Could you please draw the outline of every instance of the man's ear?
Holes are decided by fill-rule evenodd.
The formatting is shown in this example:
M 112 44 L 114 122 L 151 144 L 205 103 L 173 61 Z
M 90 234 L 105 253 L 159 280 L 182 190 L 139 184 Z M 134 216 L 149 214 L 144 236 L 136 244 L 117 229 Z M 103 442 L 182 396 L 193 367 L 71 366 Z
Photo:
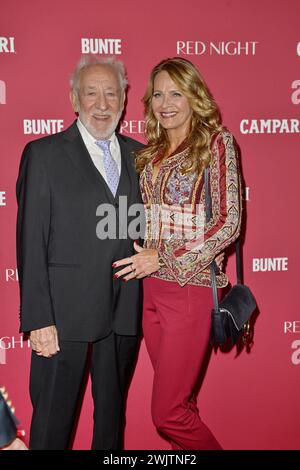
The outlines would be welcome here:
M 124 90 L 121 98 L 122 108 L 122 112 L 124 109 L 125 102 L 126 96 L 126 94 Z
M 73 90 L 71 90 L 69 95 L 72 106 L 75 113 L 78 112 L 79 112 L 79 102 L 77 93 Z

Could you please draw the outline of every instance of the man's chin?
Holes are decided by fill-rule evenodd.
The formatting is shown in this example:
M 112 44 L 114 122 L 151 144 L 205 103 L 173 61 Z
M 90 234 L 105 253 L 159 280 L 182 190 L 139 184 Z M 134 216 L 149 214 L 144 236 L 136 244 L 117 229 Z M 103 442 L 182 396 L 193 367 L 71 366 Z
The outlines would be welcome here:
M 110 126 L 109 128 L 105 129 L 98 129 L 92 126 L 89 126 L 85 125 L 85 126 L 90 134 L 96 139 L 99 140 L 105 140 L 109 139 L 114 132 L 116 127 L 117 126 Z

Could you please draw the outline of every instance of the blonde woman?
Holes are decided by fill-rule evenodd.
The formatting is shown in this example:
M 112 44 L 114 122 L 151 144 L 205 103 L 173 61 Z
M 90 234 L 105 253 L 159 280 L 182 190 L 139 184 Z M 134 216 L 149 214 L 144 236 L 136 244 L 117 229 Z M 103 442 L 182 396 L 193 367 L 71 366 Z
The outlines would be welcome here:
M 162 60 L 152 71 L 144 99 L 148 145 L 137 153 L 136 168 L 140 175 L 140 187 L 147 214 L 147 231 L 143 248 L 135 245 L 136 255 L 119 261 L 114 265 L 123 267 L 118 273 L 126 281 L 136 278 L 144 278 L 143 333 L 154 370 L 152 401 L 152 417 L 157 430 L 171 443 L 173 449 L 203 449 L 218 450 L 222 447 L 199 416 L 194 390 L 209 343 L 212 302 L 210 264 L 217 256 L 218 266 L 222 261 L 222 252 L 239 236 L 241 221 L 241 188 L 236 149 L 233 137 L 221 124 L 220 112 L 200 73 L 191 62 L 181 58 Z M 210 167 L 210 183 L 212 203 L 212 217 L 209 222 L 205 222 L 205 208 L 204 171 L 206 167 Z M 217 285 L 220 290 L 228 284 L 228 277 L 220 270 L 217 276 Z

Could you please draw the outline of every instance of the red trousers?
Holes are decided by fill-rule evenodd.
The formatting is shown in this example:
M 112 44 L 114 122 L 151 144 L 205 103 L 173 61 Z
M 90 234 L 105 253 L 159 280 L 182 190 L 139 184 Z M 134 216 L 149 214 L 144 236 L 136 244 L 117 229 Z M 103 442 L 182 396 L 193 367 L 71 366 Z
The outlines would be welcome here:
M 174 282 L 169 282 L 154 278 L 144 278 L 144 285 L 143 330 L 145 342 L 154 370 L 154 378 L 152 396 L 152 419 L 157 429 L 171 444 L 173 449 L 196 450 L 220 450 L 221 446 L 201 419 L 197 408 L 194 390 L 208 346 L 211 320 L 212 298 L 212 293 L 210 288 L 187 285 L 183 287 Z

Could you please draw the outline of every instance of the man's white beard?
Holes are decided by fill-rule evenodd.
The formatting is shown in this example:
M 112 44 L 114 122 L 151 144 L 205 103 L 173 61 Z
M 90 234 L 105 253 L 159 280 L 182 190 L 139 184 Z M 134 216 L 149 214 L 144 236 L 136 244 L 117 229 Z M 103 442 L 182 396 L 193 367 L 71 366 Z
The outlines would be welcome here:
M 105 140 L 109 139 L 114 132 L 117 127 L 123 111 L 119 111 L 116 116 L 116 118 L 112 123 L 110 127 L 103 134 L 98 131 L 92 126 L 88 123 L 86 123 L 84 118 L 82 118 L 81 114 L 79 109 L 79 112 L 78 112 L 80 120 L 82 123 L 93 137 L 98 140 Z

